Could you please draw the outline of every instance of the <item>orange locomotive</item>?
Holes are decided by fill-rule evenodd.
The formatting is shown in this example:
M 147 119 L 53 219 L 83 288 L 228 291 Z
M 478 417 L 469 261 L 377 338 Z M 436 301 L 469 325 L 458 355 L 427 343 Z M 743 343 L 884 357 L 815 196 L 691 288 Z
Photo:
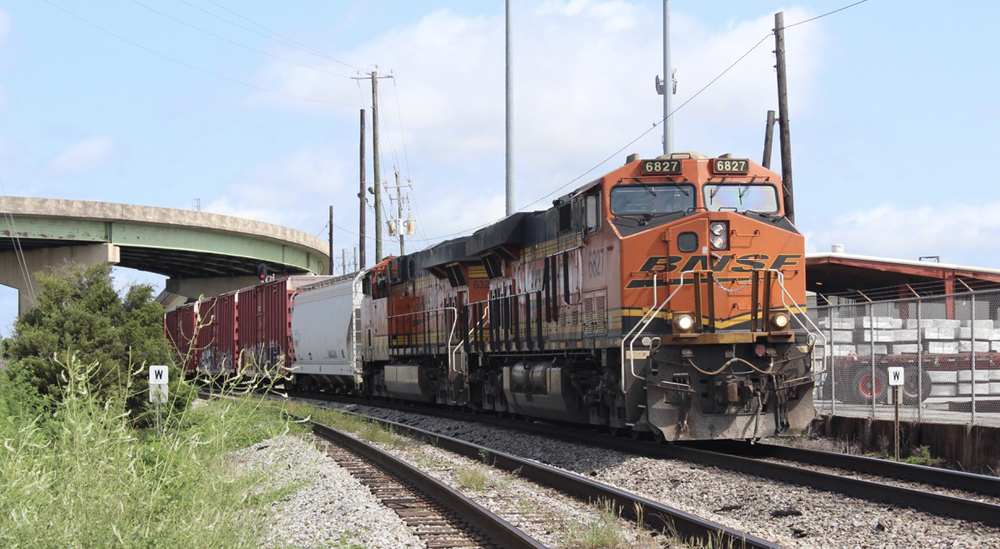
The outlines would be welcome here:
M 387 260 L 364 273 L 358 331 L 358 388 L 369 395 L 433 402 L 555 420 L 592 424 L 667 440 L 742 438 L 801 433 L 813 418 L 811 355 L 814 339 L 804 326 L 805 281 L 804 238 L 784 216 L 780 176 L 749 160 L 678 153 L 651 160 L 635 160 L 557 200 L 549 210 L 514 214 L 465 238 L 448 241 L 426 250 Z

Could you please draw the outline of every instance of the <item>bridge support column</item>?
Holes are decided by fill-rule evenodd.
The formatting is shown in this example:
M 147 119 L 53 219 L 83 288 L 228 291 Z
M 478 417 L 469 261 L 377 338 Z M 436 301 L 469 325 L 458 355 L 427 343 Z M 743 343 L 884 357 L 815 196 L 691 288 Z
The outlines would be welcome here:
M 168 303 L 163 298 L 163 294 L 173 294 L 197 300 L 200 296 L 216 296 L 221 294 L 257 284 L 259 279 L 255 276 L 242 276 L 237 277 L 195 278 L 179 279 L 171 278 L 166 281 L 165 289 L 160 299 L 163 304 Z
M 30 286 L 36 292 L 41 291 L 35 273 L 53 268 L 58 268 L 70 263 L 89 265 L 104 263 L 115 265 L 120 262 L 120 252 L 119 247 L 109 243 L 33 249 L 24 253 L 24 259 L 30 278 Z M 18 310 L 19 315 L 34 305 L 28 282 L 25 278 L 21 262 L 14 251 L 0 252 L 0 284 L 17 289 L 19 293 Z

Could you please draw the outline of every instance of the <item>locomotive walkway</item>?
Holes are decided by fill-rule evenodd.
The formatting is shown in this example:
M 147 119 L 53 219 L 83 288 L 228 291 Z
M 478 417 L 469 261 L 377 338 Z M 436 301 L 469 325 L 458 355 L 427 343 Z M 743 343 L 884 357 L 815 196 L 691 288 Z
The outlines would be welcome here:
M 0 283 L 20 290 L 19 309 L 24 311 L 31 302 L 16 248 L 23 250 L 28 271 L 32 273 L 70 261 L 86 264 L 102 262 L 168 276 L 166 291 L 183 296 L 215 295 L 256 282 L 257 265 L 264 262 L 274 274 L 324 273 L 329 267 L 328 243 L 311 235 L 276 225 L 229 216 L 201 212 L 124 204 L 71 200 L 15 197 L 6 196 L 0 199 Z

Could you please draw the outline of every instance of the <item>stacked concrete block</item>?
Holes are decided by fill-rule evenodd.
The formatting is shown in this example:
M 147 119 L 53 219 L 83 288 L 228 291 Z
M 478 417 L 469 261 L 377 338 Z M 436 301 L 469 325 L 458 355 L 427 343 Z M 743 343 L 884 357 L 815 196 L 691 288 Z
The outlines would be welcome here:
M 929 371 L 928 375 L 932 383 L 930 397 L 945 397 L 956 396 L 958 391 L 957 383 L 958 381 L 958 371 Z
M 830 318 L 826 317 L 819 320 L 818 325 L 822 329 L 827 330 L 831 329 L 838 330 L 853 330 L 855 326 L 855 319 L 852 317 L 842 318 L 838 317 Z
M 831 346 L 832 356 L 840 356 L 840 357 L 856 355 L 857 353 L 857 349 L 855 345 L 851 344 L 836 344 Z
M 857 354 L 863 356 L 868 356 L 872 354 L 873 345 L 869 343 L 861 343 L 857 345 Z M 888 345 L 875 343 L 874 346 L 874 354 L 879 355 L 884 355 L 888 354 Z
M 921 329 L 929 327 L 936 327 L 935 319 L 905 319 L 903 322 L 903 329 Z
M 882 330 L 892 330 L 902 328 L 903 320 L 898 318 L 878 316 L 874 317 L 864 316 L 855 319 L 855 328 L 860 329 L 870 329 L 874 327 L 875 331 Z
M 920 349 L 920 345 L 916 343 L 895 343 L 890 346 L 891 354 L 899 355 L 906 354 L 917 354 Z
M 973 392 L 973 372 L 970 370 L 961 370 L 957 372 L 958 388 L 958 395 L 971 395 Z M 990 372 L 987 370 L 976 370 L 974 378 L 975 380 L 975 395 L 986 395 L 991 393 L 989 379 Z
M 895 341 L 894 337 L 896 330 L 869 330 L 862 330 L 861 337 L 861 341 L 872 343 L 870 342 L 881 343 L 890 343 Z
M 953 341 L 957 339 L 959 327 L 943 327 L 935 326 L 933 327 L 925 327 L 921 334 L 922 338 L 927 341 Z
M 835 344 L 842 343 L 850 344 L 854 343 L 853 332 L 849 331 L 833 330 L 835 331 L 825 334 L 830 339 L 831 343 Z
M 959 352 L 959 342 L 954 340 L 950 341 L 933 341 L 929 340 L 926 342 L 927 352 L 933 354 L 955 354 Z
M 958 352 L 963 353 L 968 353 L 972 352 L 981 353 L 986 353 L 990 351 L 990 341 L 979 341 L 959 340 Z

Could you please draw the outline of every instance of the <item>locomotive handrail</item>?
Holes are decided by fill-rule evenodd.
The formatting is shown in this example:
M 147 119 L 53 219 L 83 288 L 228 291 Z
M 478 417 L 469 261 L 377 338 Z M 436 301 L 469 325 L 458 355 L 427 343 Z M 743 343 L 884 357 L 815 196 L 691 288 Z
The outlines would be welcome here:
M 456 329 L 458 317 L 458 311 L 456 307 L 450 306 L 434 309 L 417 311 L 395 315 L 387 316 L 387 320 L 420 314 L 433 313 L 444 311 L 453 311 L 453 320 L 447 343 L 448 357 L 448 370 L 453 372 L 452 365 L 452 348 L 451 343 Z M 461 373 L 460 371 L 455 373 Z
M 693 275 L 696 271 L 690 270 L 681 272 L 680 283 L 675 290 L 655 309 L 651 308 L 622 339 L 621 350 L 621 384 L 622 394 L 626 393 L 625 345 L 628 340 L 629 372 L 634 378 L 644 380 L 646 379 L 635 371 L 634 348 L 635 341 L 641 336 L 652 321 L 666 305 L 684 286 L 684 278 L 688 273 Z M 823 340 L 825 349 L 827 348 L 825 335 L 807 315 L 800 305 L 796 303 L 784 285 L 784 275 L 781 271 L 774 269 L 764 269 L 760 271 L 776 272 L 778 285 L 782 292 L 781 305 L 787 312 L 792 312 L 792 316 L 802 329 L 810 335 L 814 334 L 802 321 L 799 316 L 805 317 Z M 795 314 L 786 301 L 786 297 L 790 299 L 799 314 Z
M 632 340 L 629 345 L 629 354 L 632 354 L 635 340 L 639 337 L 651 321 L 676 294 L 683 288 L 684 282 L 684 276 L 689 273 L 694 274 L 693 270 L 688 271 L 682 271 L 680 278 L 680 284 L 656 309 L 650 308 L 636 324 L 622 339 L 621 360 L 621 385 L 622 393 L 626 394 L 625 379 L 626 375 L 625 366 L 625 342 L 631 336 Z M 631 371 L 634 377 L 639 379 L 646 380 L 634 372 L 634 359 L 629 358 Z M 642 330 L 633 337 L 632 334 L 641 326 Z M 651 320 L 646 320 L 648 316 Z
M 785 301 L 785 296 L 791 299 L 798 313 L 790 315 L 798 323 L 801 328 L 811 335 L 813 335 L 812 331 L 798 318 L 800 316 L 805 318 L 823 340 L 824 354 L 824 360 L 829 350 L 828 340 L 823 332 L 808 315 L 806 311 L 799 304 L 795 303 L 793 298 L 784 286 L 783 281 L 784 275 L 778 270 L 779 280 L 779 286 L 782 291 L 782 304 L 789 312 L 793 312 L 791 308 Z
M 798 312 L 798 315 L 792 315 L 795 320 L 800 326 L 804 330 L 808 333 L 812 333 L 809 329 L 797 316 L 803 316 L 816 331 L 819 336 L 823 338 L 824 347 L 827 341 L 827 340 L 821 329 L 815 324 L 804 309 L 799 304 L 795 303 L 793 298 L 784 286 L 783 282 L 784 276 L 780 271 L 777 271 L 779 276 L 779 286 L 782 290 L 782 304 L 790 313 L 792 309 L 785 301 L 785 296 L 792 300 L 795 308 Z

